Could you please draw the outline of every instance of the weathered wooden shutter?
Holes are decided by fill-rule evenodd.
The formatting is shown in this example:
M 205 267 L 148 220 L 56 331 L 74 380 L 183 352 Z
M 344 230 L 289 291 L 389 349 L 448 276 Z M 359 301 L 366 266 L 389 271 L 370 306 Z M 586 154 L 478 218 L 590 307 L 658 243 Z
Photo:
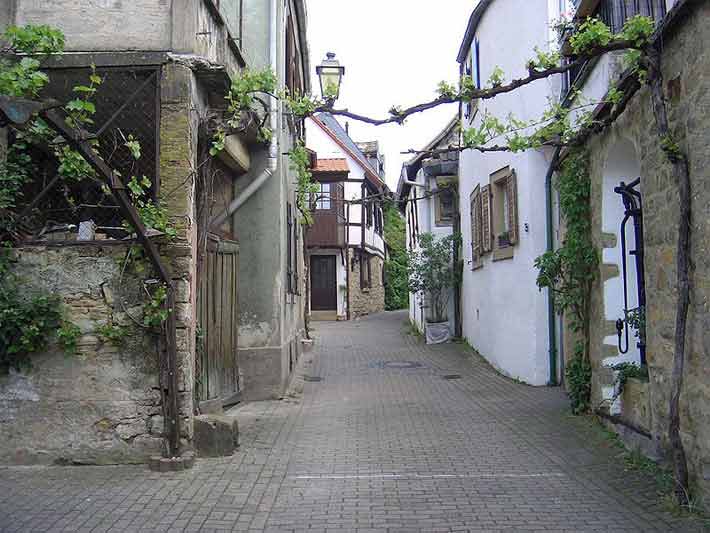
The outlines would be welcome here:
M 472 60 L 472 77 L 475 84 L 476 88 L 481 89 L 482 87 L 481 82 L 480 67 L 481 69 L 480 60 L 480 46 L 479 41 L 477 38 L 473 41 L 471 50 Z
M 231 37 L 236 40 L 241 40 L 241 27 L 242 5 L 242 0 L 219 0 L 217 3 L 218 7 L 227 27 Z
M 492 249 L 491 226 L 491 189 L 490 185 L 484 185 L 481 190 L 481 206 L 482 220 L 481 229 L 482 239 L 481 246 L 483 254 L 490 252 Z
M 481 213 L 481 205 L 480 188 L 477 186 L 471 196 L 471 201 L 470 205 L 471 209 L 471 238 L 473 259 L 474 263 L 481 255 L 482 251 L 481 242 L 482 238 L 481 229 L 482 220 Z
M 286 38 L 286 84 L 292 96 L 296 91 L 297 87 L 295 82 L 296 60 L 295 37 L 295 33 L 292 16 L 291 16 L 290 12 L 287 19 Z
M 519 235 L 518 212 L 517 185 L 517 180 L 515 171 L 511 171 L 506 183 L 507 190 L 508 206 L 509 241 L 511 245 L 517 243 Z
M 292 240 L 293 232 L 293 219 L 292 206 L 289 202 L 287 205 L 287 270 L 287 290 L 289 294 L 293 294 L 294 290 L 293 289 L 293 244 Z

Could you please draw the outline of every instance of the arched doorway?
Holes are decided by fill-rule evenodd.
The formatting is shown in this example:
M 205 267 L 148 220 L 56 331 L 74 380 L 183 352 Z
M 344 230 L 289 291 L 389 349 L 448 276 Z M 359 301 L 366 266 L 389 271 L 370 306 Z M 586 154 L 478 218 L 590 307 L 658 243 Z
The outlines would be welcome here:
M 603 359 L 603 365 L 610 366 L 624 362 L 645 364 L 645 355 L 643 323 L 645 296 L 643 266 L 642 200 L 640 178 L 640 165 L 635 146 L 628 139 L 621 139 L 611 147 L 603 174 L 602 221 L 602 232 L 611 238 L 607 239 L 608 244 L 614 244 L 603 249 L 603 264 L 615 265 L 618 275 L 607 278 L 604 282 L 604 321 L 615 323 L 617 334 L 605 336 L 603 343 L 614 348 L 605 348 L 605 353 L 615 353 Z

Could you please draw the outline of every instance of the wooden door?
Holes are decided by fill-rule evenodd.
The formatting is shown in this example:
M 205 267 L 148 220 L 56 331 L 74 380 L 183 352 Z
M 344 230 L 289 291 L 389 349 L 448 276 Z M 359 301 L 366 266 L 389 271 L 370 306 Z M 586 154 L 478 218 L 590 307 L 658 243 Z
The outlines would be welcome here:
M 311 309 L 315 311 L 337 311 L 337 290 L 336 267 L 336 256 L 332 255 L 330 256 L 311 256 Z
M 199 401 L 220 401 L 224 405 L 231 405 L 239 401 L 239 370 L 237 344 L 238 316 L 238 246 L 235 242 L 222 240 L 211 236 L 208 242 L 207 251 L 201 263 L 197 307 L 199 331 L 196 361 L 196 382 Z

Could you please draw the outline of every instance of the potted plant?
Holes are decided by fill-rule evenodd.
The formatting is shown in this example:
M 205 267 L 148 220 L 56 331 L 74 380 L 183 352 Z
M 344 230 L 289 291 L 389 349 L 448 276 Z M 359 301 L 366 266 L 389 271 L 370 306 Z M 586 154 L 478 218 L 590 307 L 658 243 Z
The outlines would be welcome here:
M 458 272 L 453 263 L 453 256 L 454 246 L 458 246 L 458 236 L 454 235 L 438 238 L 430 233 L 420 235 L 418 248 L 410 251 L 408 270 L 409 288 L 412 293 L 419 294 L 427 304 L 428 311 L 425 328 L 425 333 L 428 344 L 436 344 L 448 341 L 451 336 L 447 313 L 451 289 L 456 283 Z
M 510 246 L 510 233 L 507 231 L 505 231 L 498 235 L 498 245 L 501 249 L 505 247 Z

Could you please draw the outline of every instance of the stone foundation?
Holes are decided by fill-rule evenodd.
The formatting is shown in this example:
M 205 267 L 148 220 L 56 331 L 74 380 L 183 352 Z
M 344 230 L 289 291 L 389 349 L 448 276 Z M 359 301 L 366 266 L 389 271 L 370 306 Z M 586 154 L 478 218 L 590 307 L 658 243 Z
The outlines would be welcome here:
M 371 263 L 370 287 L 361 287 L 359 252 L 351 248 L 348 252 L 349 256 L 348 260 L 349 276 L 349 306 L 350 318 L 353 319 L 370 314 L 384 311 L 385 307 L 385 291 L 383 283 L 383 277 L 384 261 L 381 257 L 371 254 L 367 254 L 370 259 Z M 367 273 L 364 278 L 367 280 Z
M 243 400 L 249 401 L 273 400 L 282 398 L 287 388 L 293 372 L 302 353 L 302 333 L 298 332 L 296 337 L 279 348 L 244 348 L 239 350 L 240 368 L 244 377 L 244 387 L 242 395 Z
M 54 341 L 46 352 L 32 356 L 32 369 L 25 373 L 12 373 L 0 377 L 0 462 L 16 464 L 56 463 L 99 464 L 145 462 L 150 455 L 160 454 L 163 449 L 163 415 L 158 378 L 158 355 L 156 338 L 133 322 L 141 319 L 144 300 L 142 282 L 129 267 L 120 277 L 128 245 L 100 246 L 26 247 L 14 250 L 14 270 L 25 278 L 28 291 L 41 289 L 61 296 L 66 318 L 81 329 L 77 355 L 65 355 Z M 99 328 L 107 323 L 125 328 L 126 335 L 119 347 L 100 337 Z

